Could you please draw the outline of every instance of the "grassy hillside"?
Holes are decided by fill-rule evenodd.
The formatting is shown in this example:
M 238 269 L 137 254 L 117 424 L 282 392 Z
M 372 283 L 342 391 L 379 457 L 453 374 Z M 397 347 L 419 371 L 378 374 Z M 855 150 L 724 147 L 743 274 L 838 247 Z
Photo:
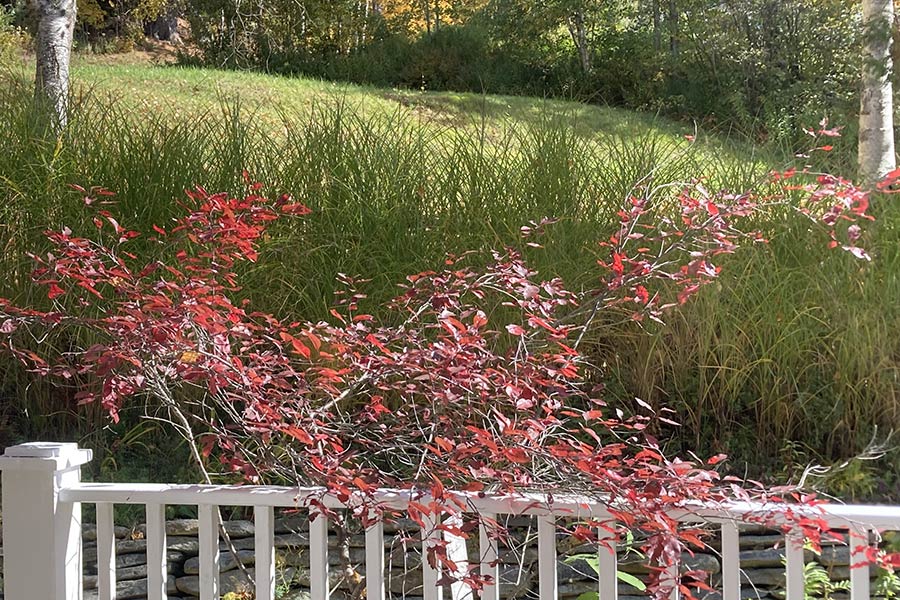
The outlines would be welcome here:
M 170 219 L 183 189 L 199 184 L 212 191 L 241 191 L 243 168 L 277 192 L 289 192 L 315 210 L 304 225 L 281 225 L 266 242 L 261 262 L 246 269 L 246 294 L 258 309 L 324 319 L 333 301 L 337 272 L 371 278 L 365 310 L 377 310 L 408 274 L 439 266 L 446 253 L 517 245 L 543 274 L 561 276 L 576 288 L 593 277 L 599 241 L 614 225 L 616 212 L 638 182 L 666 185 L 704 176 L 709 187 L 743 190 L 756 186 L 779 161 L 749 145 L 695 132 L 692 126 L 616 109 L 539 99 L 374 89 L 260 75 L 81 59 L 73 70 L 76 92 L 70 130 L 61 142 L 47 132 L 32 112 L 29 77 L 12 73 L 0 80 L 0 128 L 8 138 L 0 162 L 0 269 L 0 295 L 36 303 L 43 302 L 28 283 L 29 265 L 23 254 L 41 246 L 40 232 L 48 226 L 87 231 L 93 226 L 69 184 L 103 186 L 117 193 L 115 211 L 129 226 L 144 230 Z M 649 334 L 631 324 L 609 323 L 592 337 L 595 361 L 605 366 L 610 400 L 642 399 L 676 407 L 686 425 L 669 442 L 678 452 L 733 452 L 735 470 L 760 475 L 788 474 L 808 461 L 835 462 L 861 451 L 878 428 L 881 435 L 900 424 L 900 305 L 900 236 L 897 210 L 888 206 L 868 242 L 876 261 L 864 265 L 841 252 L 826 253 L 823 239 L 798 215 L 781 212 L 759 224 L 772 242 L 730 258 L 721 282 Z M 81 436 L 97 431 L 96 415 L 76 412 L 69 391 L 52 390 L 7 364 L 0 384 L 13 437 Z M 891 495 L 898 484 L 883 463 L 857 463 L 830 484 L 846 496 Z M 147 441 L 133 420 L 88 440 L 93 446 L 140 449 Z M 523 246 L 518 228 L 548 215 L 562 218 L 543 250 Z M 150 471 L 139 476 L 166 478 Z

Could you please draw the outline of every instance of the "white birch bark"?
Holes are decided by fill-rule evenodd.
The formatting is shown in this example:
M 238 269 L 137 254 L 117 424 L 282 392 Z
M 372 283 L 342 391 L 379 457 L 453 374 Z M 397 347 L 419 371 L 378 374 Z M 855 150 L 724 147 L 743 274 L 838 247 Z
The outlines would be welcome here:
M 582 70 L 585 75 L 589 75 L 592 70 L 591 50 L 588 42 L 584 14 L 581 10 L 577 10 L 568 18 L 568 25 L 569 31 L 577 50 Z
M 36 41 L 36 95 L 39 101 L 45 102 L 54 120 L 53 125 L 58 131 L 65 127 L 67 118 L 70 58 L 76 14 L 76 0 L 34 0 L 38 18 Z
M 867 184 L 874 183 L 896 167 L 894 144 L 892 90 L 891 28 L 894 10 L 892 0 L 862 0 L 864 36 L 862 80 L 860 107 L 858 160 L 860 181 Z

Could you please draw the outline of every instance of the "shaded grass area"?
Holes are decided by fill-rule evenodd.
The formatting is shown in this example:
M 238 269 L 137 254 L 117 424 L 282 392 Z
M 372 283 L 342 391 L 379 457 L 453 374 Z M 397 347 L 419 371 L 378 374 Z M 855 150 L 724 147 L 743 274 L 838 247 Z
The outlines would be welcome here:
M 311 319 L 326 318 L 334 300 L 337 272 L 371 278 L 363 308 L 389 320 L 393 315 L 381 308 L 408 274 L 439 267 L 447 253 L 515 246 L 546 276 L 561 276 L 575 289 L 596 278 L 597 243 L 615 227 L 615 213 L 638 181 L 662 185 L 704 176 L 709 187 L 744 190 L 758 184 L 776 160 L 746 144 L 700 135 L 694 145 L 685 140 L 689 127 L 626 111 L 537 99 L 381 90 L 245 73 L 82 62 L 73 70 L 78 86 L 67 137 L 59 142 L 32 111 L 30 81 L 14 73 L 0 81 L 0 122 L 8 151 L 0 155 L 0 295 L 35 305 L 46 302 L 29 283 L 30 263 L 24 253 L 41 247 L 41 230 L 67 225 L 85 234 L 93 228 L 79 197 L 68 185 L 103 186 L 117 193 L 114 211 L 127 226 L 146 231 L 171 219 L 184 189 L 200 184 L 212 191 L 242 192 L 244 168 L 275 193 L 289 192 L 315 210 L 308 219 L 277 225 L 265 242 L 260 262 L 244 268 L 245 295 L 261 310 Z M 733 469 L 762 477 L 786 473 L 810 460 L 838 461 L 862 450 L 878 426 L 882 434 L 900 423 L 897 361 L 900 356 L 900 239 L 897 209 L 887 206 L 868 243 L 877 259 L 869 265 L 825 249 L 825 241 L 798 215 L 783 211 L 760 223 L 772 242 L 730 258 L 721 281 L 649 334 L 632 324 L 608 323 L 593 334 L 593 357 L 607 372 L 608 398 L 621 401 L 636 397 L 677 408 L 685 424 L 668 443 L 680 452 L 733 453 Z M 97 409 L 74 407 L 71 390 L 52 388 L 6 363 L 0 384 L 5 399 L 8 436 L 34 439 L 64 436 L 107 450 L 99 462 L 105 476 L 162 479 L 185 476 L 171 465 L 126 466 L 115 457 L 164 447 L 165 435 L 128 417 L 123 425 L 103 430 Z M 847 497 L 898 493 L 885 461 L 855 467 L 829 484 Z M 518 228 L 548 215 L 561 218 L 541 250 L 522 245 Z M 147 241 L 138 249 L 152 255 L 158 247 Z

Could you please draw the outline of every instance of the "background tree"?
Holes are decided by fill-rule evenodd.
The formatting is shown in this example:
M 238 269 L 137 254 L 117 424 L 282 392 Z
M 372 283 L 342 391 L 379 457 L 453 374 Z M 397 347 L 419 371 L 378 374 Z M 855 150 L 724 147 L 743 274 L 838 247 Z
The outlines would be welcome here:
M 859 171 L 861 180 L 870 183 L 880 179 L 896 167 L 893 124 L 891 36 L 894 13 L 893 0 L 862 0 L 864 41 L 860 106 L 859 141 Z
M 50 112 L 53 125 L 58 131 L 64 128 L 67 120 L 70 58 L 77 9 L 75 0 L 35 0 L 35 6 L 38 18 L 36 42 L 36 96 L 39 102 L 44 103 Z

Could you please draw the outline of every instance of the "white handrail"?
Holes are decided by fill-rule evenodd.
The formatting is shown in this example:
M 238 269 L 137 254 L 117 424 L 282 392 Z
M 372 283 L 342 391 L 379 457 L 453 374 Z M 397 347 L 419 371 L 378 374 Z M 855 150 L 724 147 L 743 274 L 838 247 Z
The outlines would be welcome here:
M 203 504 L 235 506 L 265 506 L 291 508 L 306 506 L 312 499 L 321 502 L 327 507 L 337 509 L 360 505 L 367 500 L 389 509 L 404 510 L 411 500 L 418 501 L 428 497 L 426 493 L 408 490 L 380 489 L 368 496 L 354 495 L 347 503 L 327 494 L 325 488 L 303 488 L 278 486 L 200 485 L 128 483 L 78 483 L 60 488 L 60 500 L 66 502 L 108 502 L 122 504 L 141 504 L 154 503 L 182 505 Z M 768 524 L 777 525 L 790 522 L 783 512 L 786 507 L 821 518 L 831 527 L 846 529 L 859 523 L 875 529 L 900 529 L 900 506 L 823 504 L 814 508 L 793 505 L 744 502 L 710 505 L 688 505 L 672 510 L 672 516 L 678 520 L 717 523 L 752 520 L 754 516 L 766 516 Z M 510 514 L 605 519 L 614 520 L 606 504 L 597 499 L 579 496 L 531 493 L 513 494 L 479 494 L 467 492 L 448 492 L 453 500 L 469 507 L 473 512 L 492 514 Z

